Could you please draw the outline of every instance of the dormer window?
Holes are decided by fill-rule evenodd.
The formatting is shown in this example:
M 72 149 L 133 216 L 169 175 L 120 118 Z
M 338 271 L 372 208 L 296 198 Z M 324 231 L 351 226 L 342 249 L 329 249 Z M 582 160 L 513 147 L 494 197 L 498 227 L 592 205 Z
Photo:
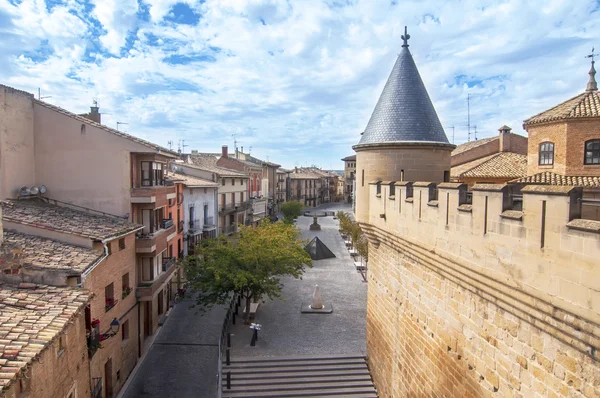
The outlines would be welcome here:
M 550 142 L 542 142 L 539 147 L 539 165 L 553 165 L 554 161 L 554 143 Z
M 595 164 L 600 164 L 600 139 L 590 140 L 585 143 L 585 151 L 584 164 L 588 165 Z

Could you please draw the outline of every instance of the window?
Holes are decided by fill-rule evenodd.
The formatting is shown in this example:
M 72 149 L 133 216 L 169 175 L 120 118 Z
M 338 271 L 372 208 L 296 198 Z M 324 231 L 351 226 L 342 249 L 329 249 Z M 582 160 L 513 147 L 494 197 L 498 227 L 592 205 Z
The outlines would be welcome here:
M 106 246 L 107 246 L 107 250 L 109 256 L 110 255 L 112 254 L 111 242 L 108 242 Z
M 114 285 L 115 284 L 111 283 L 105 287 L 105 311 L 107 312 L 115 306 L 117 301 L 114 297 Z
M 120 238 L 119 241 L 119 250 L 124 250 L 126 247 L 125 242 L 125 238 Z
M 443 182 L 449 182 L 450 180 L 450 171 L 447 170 L 445 171 L 444 172 Z
M 122 340 L 125 341 L 129 339 L 129 321 L 127 320 L 121 324 L 121 328 Z
M 554 144 L 550 142 L 542 142 L 539 147 L 539 165 L 553 165 L 554 161 Z
M 240 179 L 240 185 L 244 186 L 243 185 L 243 179 Z
M 600 140 L 596 139 L 597 140 L 590 140 L 585 143 L 585 151 L 584 164 L 600 164 Z
M 63 334 L 59 336 L 57 343 L 57 354 L 58 356 L 62 355 L 62 354 L 66 348 L 66 336 L 67 335 Z
M 141 170 L 142 186 L 150 186 L 151 184 L 151 173 L 150 173 L 152 162 L 142 161 L 141 164 Z
M 362 171 L 361 182 L 361 186 L 364 186 L 364 181 L 365 177 L 364 172 L 364 168 Z
M 166 169 L 166 164 L 157 162 L 145 161 L 141 161 L 141 174 L 142 186 L 149 186 L 164 185 L 164 173 Z
M 222 181 L 222 185 L 225 186 L 225 180 L 223 177 Z
M 130 285 L 129 274 L 130 273 L 127 273 L 122 276 L 122 297 L 123 299 L 129 295 L 131 293 L 132 289 Z

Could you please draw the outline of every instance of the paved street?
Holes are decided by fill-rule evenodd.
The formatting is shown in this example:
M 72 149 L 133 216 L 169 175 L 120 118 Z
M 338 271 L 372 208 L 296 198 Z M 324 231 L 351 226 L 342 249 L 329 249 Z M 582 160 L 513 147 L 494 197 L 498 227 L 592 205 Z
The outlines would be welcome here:
M 150 397 L 175 397 L 179 398 L 194 397 L 216 397 L 217 391 L 217 383 L 216 379 L 218 355 L 218 341 L 224 317 L 224 309 L 219 307 L 204 315 L 197 313 L 195 309 L 188 308 L 194 302 L 189 296 L 174 307 L 137 373 L 135 374 L 123 396 L 125 398 Z
M 273 356 L 366 354 L 366 302 L 367 284 L 363 282 L 360 274 L 356 272 L 353 262 L 339 234 L 337 221 L 330 217 L 319 218 L 322 231 L 308 231 L 313 218 L 299 216 L 297 224 L 302 232 L 303 238 L 310 239 L 317 235 L 337 257 L 332 259 L 313 261 L 313 268 L 307 270 L 302 280 L 287 278 L 282 279 L 284 285 L 283 294 L 286 300 L 266 300 L 259 308 L 255 321 L 264 327 L 259 333 L 259 340 L 254 348 L 250 346 L 251 330 L 240 322 L 230 331 L 235 334 L 232 338 L 233 349 L 232 356 L 244 357 Z M 324 302 L 333 304 L 333 314 L 301 314 L 300 309 L 302 303 L 310 303 L 315 284 L 320 285 Z M 333 204 L 329 206 L 320 206 L 319 210 L 340 210 L 351 211 L 350 205 Z

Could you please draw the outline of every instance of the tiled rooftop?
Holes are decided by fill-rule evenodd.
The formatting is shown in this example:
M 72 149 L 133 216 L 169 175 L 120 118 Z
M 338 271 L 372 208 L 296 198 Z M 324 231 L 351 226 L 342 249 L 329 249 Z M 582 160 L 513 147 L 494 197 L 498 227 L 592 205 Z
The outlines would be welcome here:
M 561 186 L 573 186 L 595 188 L 600 188 L 600 177 L 596 176 L 565 176 L 547 171 L 546 172 L 542 172 L 532 175 L 510 181 L 512 183 L 542 184 Z
M 356 155 L 351 155 L 341 159 L 343 161 L 355 161 L 356 159 Z
M 319 179 L 322 177 L 317 174 L 312 172 L 297 172 L 299 173 L 292 172 L 294 173 L 290 173 L 290 178 L 293 179 Z
M 217 174 L 221 176 L 230 177 L 248 177 L 247 175 L 234 170 L 232 170 L 217 166 L 217 158 L 210 156 L 189 156 L 188 159 L 192 162 L 184 164 L 193 168 L 197 168 Z
M 45 238 L 28 235 L 9 230 L 4 230 L 4 241 L 0 248 L 0 270 L 17 265 L 28 268 L 32 268 L 54 270 L 71 270 L 74 275 L 80 274 L 93 264 L 103 256 L 103 252 L 96 250 L 71 245 Z
M 451 168 L 451 176 L 457 178 L 463 177 L 498 178 L 517 178 L 526 176 L 527 164 L 527 156 L 510 152 L 501 152 L 482 158 Z
M 586 91 L 550 109 L 540 113 L 524 121 L 524 126 L 540 123 L 562 120 L 596 117 L 600 117 L 600 91 Z
M 60 335 L 68 324 L 84 307 L 91 300 L 91 293 L 81 289 L 52 287 L 43 285 L 21 284 L 21 288 L 0 283 L 0 388 L 7 389 L 17 379 L 17 375 L 29 365 L 41 354 L 56 337 Z
M 143 226 L 133 224 L 122 218 L 114 217 L 76 210 L 66 207 L 49 204 L 41 199 L 27 199 L 25 200 L 11 200 L 1 204 L 3 212 L 3 219 L 11 222 L 28 225 L 38 228 L 46 229 L 85 237 L 96 240 L 103 240 L 137 230 Z
M 220 185 L 214 182 L 196 177 L 191 176 L 180 173 L 169 173 L 168 177 L 178 182 L 182 183 L 188 187 L 217 187 Z
M 500 140 L 498 136 L 494 136 L 496 137 L 491 137 L 467 142 L 459 145 L 451 152 L 451 156 L 455 156 L 478 147 L 487 143 Z

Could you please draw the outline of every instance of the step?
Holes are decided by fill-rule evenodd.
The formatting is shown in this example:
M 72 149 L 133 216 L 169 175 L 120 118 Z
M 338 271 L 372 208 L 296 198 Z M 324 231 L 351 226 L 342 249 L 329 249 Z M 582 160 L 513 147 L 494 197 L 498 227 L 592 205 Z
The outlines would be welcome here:
M 230 361 L 230 365 L 223 365 L 229 368 L 235 369 L 238 368 L 260 368 L 278 366 L 284 366 L 289 367 L 302 366 L 339 365 L 364 364 L 366 360 L 363 358 L 358 358 L 354 359 L 337 359 L 325 360 L 325 359 L 317 361 L 305 360 L 295 361 L 291 360 L 287 361 L 276 361 L 248 362 Z
M 276 366 L 262 367 L 232 368 L 228 367 L 222 368 L 224 372 L 240 373 L 253 374 L 279 372 L 296 372 L 300 373 L 305 372 L 335 370 L 339 371 L 344 370 L 369 370 L 365 362 L 361 364 L 335 365 L 325 365 L 321 366 L 313 365 L 308 365 L 303 367 L 295 366 Z
M 232 378 L 239 380 L 260 380 L 283 379 L 303 377 L 324 377 L 322 378 L 331 377 L 354 376 L 369 375 L 367 368 L 362 370 L 332 371 L 321 371 L 317 370 L 312 372 L 304 372 L 300 374 L 296 372 L 277 372 L 261 374 L 239 373 L 232 372 Z M 226 378 L 227 371 L 223 369 L 223 379 Z
M 338 374 L 330 375 L 325 375 L 315 374 L 314 376 L 302 377 L 294 377 L 296 374 L 287 377 L 262 379 L 258 378 L 241 378 L 236 375 L 232 375 L 232 386 L 270 385 L 289 384 L 315 383 L 320 382 L 329 382 L 331 379 L 340 383 L 358 381 L 366 381 L 372 384 L 372 377 L 367 373 L 362 373 L 357 375 Z M 223 378 L 223 385 L 226 385 L 226 374 Z
M 319 390 L 319 392 L 324 392 L 328 390 L 344 388 L 350 389 L 365 388 L 373 388 L 373 384 L 371 380 L 365 381 L 349 381 L 341 383 L 334 380 L 319 383 L 317 382 L 306 383 L 302 385 L 291 383 L 287 384 L 265 385 L 267 384 L 248 386 L 240 386 L 235 384 L 232 379 L 232 384 L 231 389 L 227 390 L 226 385 L 223 387 L 223 391 L 234 392 L 240 391 L 245 392 L 258 392 L 281 391 L 313 390 Z
M 265 397 L 286 398 L 319 397 L 334 396 L 353 397 L 356 395 L 365 395 L 377 398 L 376 388 L 372 387 L 357 387 L 329 389 L 325 391 L 312 391 L 303 389 L 292 391 L 276 391 L 254 392 L 250 395 L 246 392 L 242 391 L 227 391 L 226 388 L 223 392 L 223 398 L 234 398 L 247 397 L 258 398 Z
M 326 356 L 300 356 L 278 357 L 236 357 L 230 362 L 244 362 L 242 363 L 251 362 L 271 362 L 302 361 L 324 361 L 340 359 L 359 359 L 366 360 L 366 357 L 363 355 L 330 355 Z

